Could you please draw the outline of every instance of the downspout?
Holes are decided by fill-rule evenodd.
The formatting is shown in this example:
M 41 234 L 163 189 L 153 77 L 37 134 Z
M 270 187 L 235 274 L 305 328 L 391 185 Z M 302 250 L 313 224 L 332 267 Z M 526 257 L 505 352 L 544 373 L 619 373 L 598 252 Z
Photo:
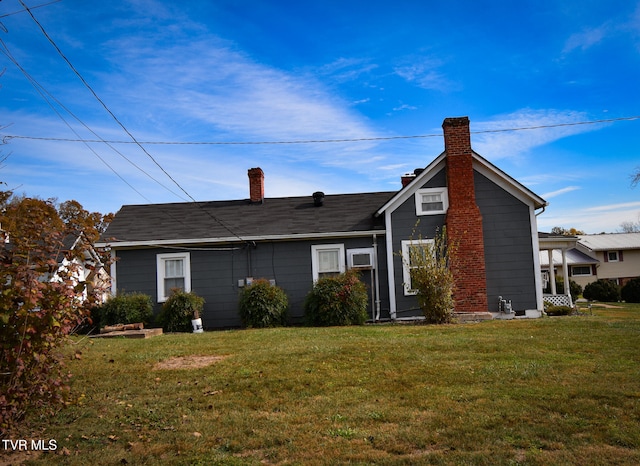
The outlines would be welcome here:
M 110 268 L 111 290 L 112 297 L 117 295 L 117 285 L 116 272 L 117 274 L 116 265 L 116 251 L 112 248 L 110 252 L 111 261 Z
M 389 299 L 390 309 L 390 316 L 391 320 L 396 320 L 396 312 L 397 310 L 394 269 L 393 254 L 393 241 L 391 213 L 387 210 L 385 213 L 385 227 L 386 231 L 385 235 L 388 276 Z
M 376 234 L 373 234 L 373 244 L 375 261 L 375 266 L 372 271 L 373 274 L 375 274 L 375 311 L 374 322 L 379 321 L 380 317 L 380 308 L 381 304 L 380 299 L 379 280 L 378 265 L 378 257 L 377 238 Z
M 541 267 L 539 257 L 540 248 L 539 243 L 537 221 L 538 215 L 544 213 L 548 204 L 545 202 L 542 206 L 542 210 L 536 214 L 535 209 L 535 205 L 531 207 L 530 214 L 532 229 L 533 261 L 534 261 L 534 280 L 536 291 L 536 306 L 538 311 L 542 312 L 544 306 L 544 302 L 542 286 Z M 554 266 L 551 260 L 550 265 L 550 269 Z

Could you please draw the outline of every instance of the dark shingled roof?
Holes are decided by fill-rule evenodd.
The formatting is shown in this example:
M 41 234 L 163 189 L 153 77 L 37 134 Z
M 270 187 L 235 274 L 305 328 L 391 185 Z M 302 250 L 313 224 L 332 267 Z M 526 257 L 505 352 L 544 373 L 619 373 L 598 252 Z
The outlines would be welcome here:
M 138 205 L 125 205 L 118 211 L 101 240 L 109 243 L 124 242 L 182 240 L 221 238 L 239 239 L 248 237 L 287 236 L 341 232 L 384 230 L 383 218 L 375 218 L 373 214 L 398 192 L 369 193 L 326 195 L 322 206 L 315 207 L 312 196 L 279 198 L 266 198 L 262 204 L 253 204 L 246 200 Z

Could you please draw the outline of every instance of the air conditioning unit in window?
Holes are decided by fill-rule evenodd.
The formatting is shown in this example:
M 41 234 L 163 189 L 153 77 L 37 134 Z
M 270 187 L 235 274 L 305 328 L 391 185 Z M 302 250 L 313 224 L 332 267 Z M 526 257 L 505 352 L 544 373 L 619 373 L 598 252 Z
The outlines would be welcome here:
M 375 253 L 374 248 L 358 248 L 356 249 L 348 249 L 347 252 L 348 267 L 351 269 L 370 269 L 375 268 Z

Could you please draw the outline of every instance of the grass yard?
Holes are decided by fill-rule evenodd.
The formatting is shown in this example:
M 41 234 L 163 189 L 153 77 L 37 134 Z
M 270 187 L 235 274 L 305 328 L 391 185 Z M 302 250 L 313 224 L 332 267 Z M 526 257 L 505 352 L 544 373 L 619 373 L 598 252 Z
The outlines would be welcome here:
M 436 326 L 412 325 L 386 325 L 343 328 L 290 328 L 266 330 L 244 330 L 161 336 L 145 340 L 78 340 L 79 359 L 69 357 L 68 366 L 74 375 L 73 389 L 78 401 L 50 419 L 30 418 L 30 432 L 20 438 L 56 439 L 57 451 L 13 457 L 34 465 L 173 464 L 468 464 L 477 465 L 640 464 L 640 304 L 611 308 L 593 307 L 593 315 Z

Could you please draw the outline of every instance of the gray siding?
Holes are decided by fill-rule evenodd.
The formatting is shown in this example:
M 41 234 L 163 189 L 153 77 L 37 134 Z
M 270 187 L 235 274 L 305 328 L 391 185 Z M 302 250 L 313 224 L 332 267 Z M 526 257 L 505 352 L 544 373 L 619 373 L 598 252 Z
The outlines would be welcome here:
M 525 204 L 479 173 L 474 171 L 476 200 L 483 218 L 483 228 L 485 247 L 485 261 L 487 284 L 487 296 L 490 311 L 498 311 L 498 296 L 512 301 L 515 310 L 533 309 L 537 308 L 533 262 L 533 250 L 529 206 Z M 445 223 L 445 215 L 416 216 L 414 196 L 412 196 L 392 213 L 392 224 L 395 286 L 398 318 L 420 315 L 415 296 L 404 296 L 402 269 L 401 241 L 421 237 L 426 238 L 433 238 Z M 446 187 L 446 171 L 442 170 L 421 187 Z
M 415 296 L 405 296 L 403 282 L 403 267 L 401 253 L 401 241 L 406 240 L 424 238 L 434 238 L 437 233 L 442 230 L 446 215 L 438 215 L 416 216 L 415 197 L 411 196 L 391 214 L 392 222 L 394 276 L 397 310 L 396 318 L 410 317 L 422 315 Z M 444 168 L 419 188 L 446 187 L 446 173 Z
M 529 206 L 525 204 L 479 173 L 475 172 L 474 177 L 476 200 L 483 218 L 483 228 L 485 243 L 485 257 L 487 284 L 487 297 L 490 311 L 498 312 L 498 296 L 512 301 L 514 310 L 537 309 L 534 270 L 533 263 L 533 252 L 530 212 Z
M 292 324 L 299 324 L 304 322 L 304 301 L 313 284 L 311 261 L 311 245 L 342 243 L 346 249 L 372 247 L 373 237 L 358 238 L 260 243 L 237 250 L 202 250 L 190 249 L 192 291 L 204 298 L 206 302 L 203 317 L 204 328 L 225 328 L 241 326 L 238 312 L 239 280 L 249 277 L 271 279 L 287 293 L 290 306 L 290 320 Z M 167 253 L 167 249 L 118 250 L 117 275 L 118 292 L 141 292 L 152 296 L 153 301 L 157 301 L 156 264 L 156 254 Z M 388 289 L 386 283 L 387 270 L 383 260 L 379 260 L 380 286 L 383 316 L 389 316 Z M 384 235 L 378 235 L 378 258 L 385 259 Z M 361 278 L 371 292 L 371 272 L 364 271 Z M 156 313 L 160 310 L 161 304 L 156 304 Z

